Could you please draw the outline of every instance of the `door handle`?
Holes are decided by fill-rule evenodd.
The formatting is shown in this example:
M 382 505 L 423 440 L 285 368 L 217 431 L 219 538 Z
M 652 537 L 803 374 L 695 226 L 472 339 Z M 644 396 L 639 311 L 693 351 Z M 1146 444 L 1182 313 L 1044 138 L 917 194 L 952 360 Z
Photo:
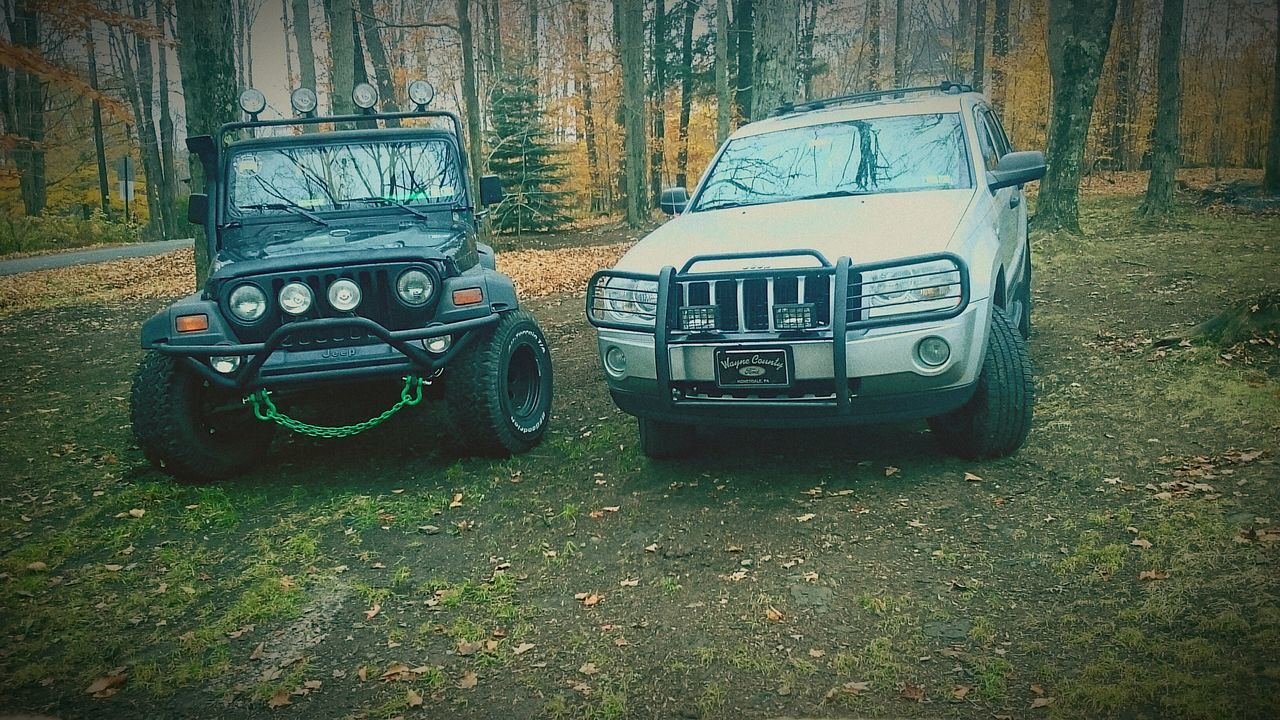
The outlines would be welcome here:
M 1020 205 L 1021 199 L 1021 195 L 1016 190 L 1011 196 L 1009 202 L 1009 208 L 1016 208 Z

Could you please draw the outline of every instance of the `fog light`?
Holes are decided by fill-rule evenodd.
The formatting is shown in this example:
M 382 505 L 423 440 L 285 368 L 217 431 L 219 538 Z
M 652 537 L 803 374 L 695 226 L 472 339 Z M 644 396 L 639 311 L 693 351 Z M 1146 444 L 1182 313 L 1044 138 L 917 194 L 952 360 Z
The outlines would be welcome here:
M 814 305 L 809 303 L 801 304 L 778 304 L 774 306 L 774 322 L 777 330 L 782 331 L 804 330 L 814 326 Z
M 210 363 L 213 369 L 219 373 L 224 374 L 231 374 L 238 370 L 242 359 L 238 356 L 215 356 L 210 358 Z
M 450 348 L 452 341 L 451 336 L 446 335 L 429 338 L 423 342 L 425 349 L 434 354 L 442 354 Z
M 329 287 L 327 294 L 330 305 L 335 309 L 341 312 L 349 312 L 353 310 L 360 304 L 362 297 L 360 288 L 353 280 L 343 278 L 336 281 Z
M 925 365 L 932 367 L 938 367 L 946 363 L 950 356 L 950 346 L 942 337 L 931 336 L 923 339 L 917 344 L 916 353 L 919 360 Z
M 719 326 L 718 307 L 713 305 L 695 306 L 681 307 L 680 313 L 681 328 L 686 331 L 693 332 L 715 331 Z
M 611 376 L 617 377 L 621 377 L 625 376 L 627 369 L 627 358 L 625 353 L 619 348 L 615 346 L 610 346 L 605 350 L 604 361 L 605 367 Z

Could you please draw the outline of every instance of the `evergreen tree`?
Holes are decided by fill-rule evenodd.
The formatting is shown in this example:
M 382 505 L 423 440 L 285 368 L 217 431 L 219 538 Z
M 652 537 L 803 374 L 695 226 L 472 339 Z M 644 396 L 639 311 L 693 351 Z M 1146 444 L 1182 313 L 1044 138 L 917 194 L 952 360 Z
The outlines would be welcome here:
M 492 213 L 493 227 L 497 232 L 518 235 L 527 232 L 541 232 L 557 229 L 568 221 L 563 208 L 567 193 L 559 188 L 564 181 L 563 167 L 558 158 L 559 151 L 547 141 L 535 79 L 524 70 L 515 70 L 497 83 L 492 100 L 492 128 L 489 139 L 490 152 L 488 162 L 489 169 L 503 180 L 506 195 L 502 202 L 495 206 Z

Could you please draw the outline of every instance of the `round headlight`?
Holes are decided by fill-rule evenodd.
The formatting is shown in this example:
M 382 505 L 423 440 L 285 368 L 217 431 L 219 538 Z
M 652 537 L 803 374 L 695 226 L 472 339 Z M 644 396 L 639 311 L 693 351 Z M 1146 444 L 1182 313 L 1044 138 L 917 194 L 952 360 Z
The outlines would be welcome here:
M 400 274 L 397 280 L 397 293 L 401 301 L 412 307 L 421 307 L 429 302 L 435 292 L 435 282 L 428 273 L 418 269 L 409 269 Z
M 293 315 L 301 315 L 311 308 L 313 301 L 313 294 L 311 290 L 306 284 L 299 282 L 292 282 L 285 285 L 281 290 L 278 299 L 282 309 L 286 312 Z
M 214 370 L 222 374 L 232 374 L 238 369 L 241 363 L 241 358 L 238 356 L 215 356 L 210 358 L 210 363 Z
M 252 115 L 256 115 L 262 112 L 266 106 L 266 99 L 262 92 L 254 88 L 250 88 L 243 91 L 239 97 L 239 102 L 240 106 L 245 113 Z
M 229 296 L 229 305 L 231 313 L 238 319 L 245 322 L 254 322 L 263 316 L 267 307 L 267 296 L 260 288 L 253 284 L 245 283 L 235 288 Z
M 349 279 L 340 279 L 330 285 L 327 294 L 330 305 L 335 309 L 342 312 L 348 312 L 355 309 L 361 303 L 362 295 L 359 286 L 353 281 Z
M 362 109 L 371 109 L 376 105 L 378 98 L 377 90 L 370 83 L 360 83 L 355 86 L 352 93 L 352 99 L 355 105 Z
M 435 94 L 434 88 L 430 83 L 425 80 L 415 80 L 408 85 L 408 95 L 411 102 L 417 106 L 426 106 L 430 104 L 434 98 Z
M 298 88 L 293 91 L 290 96 L 290 101 L 291 105 L 296 112 L 300 114 L 306 114 L 315 110 L 318 104 L 316 92 L 310 88 Z
M 930 367 L 939 367 L 946 363 L 950 357 L 950 347 L 945 339 L 935 336 L 930 336 L 921 340 L 917 345 L 916 352 L 917 356 L 922 363 Z

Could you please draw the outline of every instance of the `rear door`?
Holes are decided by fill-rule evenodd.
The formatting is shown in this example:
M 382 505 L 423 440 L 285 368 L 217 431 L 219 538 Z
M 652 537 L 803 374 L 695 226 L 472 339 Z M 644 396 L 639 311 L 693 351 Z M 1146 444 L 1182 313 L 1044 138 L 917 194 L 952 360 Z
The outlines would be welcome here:
M 994 191 L 993 203 L 995 212 L 996 231 L 1001 246 L 999 252 L 1006 271 L 1006 289 L 1020 281 L 1024 271 L 1022 265 L 1027 259 L 1022 251 L 1025 243 L 1025 205 L 1020 187 L 1009 187 Z M 986 105 L 978 105 L 974 108 L 976 128 L 984 163 L 988 170 L 993 169 L 1001 157 L 1012 151 L 1008 139 L 993 112 Z

